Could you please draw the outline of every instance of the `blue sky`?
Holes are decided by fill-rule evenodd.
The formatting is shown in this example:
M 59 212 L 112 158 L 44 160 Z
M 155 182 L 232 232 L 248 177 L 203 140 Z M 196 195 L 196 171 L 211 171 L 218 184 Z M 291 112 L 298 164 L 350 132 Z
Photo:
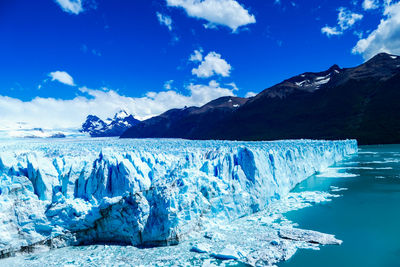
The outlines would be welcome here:
M 355 66 L 379 51 L 400 53 L 400 39 L 399 26 L 400 8 L 397 1 L 381 0 L 328 1 L 244 0 L 58 0 L 3 0 L 0 4 L 0 59 L 0 96 L 0 112 L 8 123 L 13 120 L 49 127 L 72 127 L 79 124 L 89 112 L 104 117 L 110 116 L 120 108 L 126 109 L 139 118 L 146 118 L 160 113 L 172 107 L 182 107 L 186 105 L 200 105 L 216 97 L 228 94 L 242 96 L 251 95 L 294 75 L 307 71 L 322 71 L 335 64 L 345 67 Z M 69 110 L 63 121 L 59 118 Z

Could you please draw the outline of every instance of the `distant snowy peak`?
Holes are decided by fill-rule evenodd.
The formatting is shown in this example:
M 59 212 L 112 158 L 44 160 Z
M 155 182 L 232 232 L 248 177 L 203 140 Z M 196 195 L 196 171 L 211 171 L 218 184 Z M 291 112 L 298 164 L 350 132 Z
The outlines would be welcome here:
M 114 120 L 126 119 L 125 118 L 133 115 L 128 114 L 125 110 L 121 110 L 114 115 Z
M 86 120 L 83 124 L 82 127 L 82 131 L 90 133 L 94 131 L 100 131 L 106 127 L 107 125 L 105 122 L 98 117 L 94 115 L 89 115 Z
M 124 131 L 133 126 L 137 124 L 140 120 L 135 119 L 132 115 L 128 114 L 125 110 L 121 110 L 114 115 L 113 119 L 109 118 L 104 121 L 98 117 L 94 115 L 89 115 L 85 121 L 82 126 L 81 132 L 89 133 L 91 137 L 103 137 L 120 136 Z

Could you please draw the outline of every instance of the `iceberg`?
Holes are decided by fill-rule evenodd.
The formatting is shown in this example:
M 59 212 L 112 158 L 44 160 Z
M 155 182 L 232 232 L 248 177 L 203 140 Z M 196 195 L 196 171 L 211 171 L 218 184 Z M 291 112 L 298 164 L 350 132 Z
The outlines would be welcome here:
M 152 140 L 122 140 L 109 138 L 76 140 L 12 140 L 0 141 L 0 257 L 12 256 L 21 251 L 30 251 L 42 247 L 57 247 L 92 244 L 119 244 L 146 247 L 176 245 L 196 233 L 266 209 L 272 201 L 286 196 L 295 185 L 315 173 L 357 152 L 356 140 L 334 141 L 313 141 L 309 140 L 260 142 L 198 141 L 156 139 Z M 321 237 L 313 232 L 295 232 L 282 229 L 281 237 L 297 240 L 322 239 L 322 243 L 332 243 L 333 237 Z M 237 254 L 230 246 L 223 251 L 214 254 L 218 257 L 243 257 L 242 253 Z M 206 252 L 208 247 L 199 245 L 192 249 Z

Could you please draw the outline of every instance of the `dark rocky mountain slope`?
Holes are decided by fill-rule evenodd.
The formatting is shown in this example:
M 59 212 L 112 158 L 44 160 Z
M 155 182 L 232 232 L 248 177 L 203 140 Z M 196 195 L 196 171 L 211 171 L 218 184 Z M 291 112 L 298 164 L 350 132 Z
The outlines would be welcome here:
M 213 129 L 218 126 L 218 123 L 226 118 L 236 110 L 246 103 L 249 99 L 236 97 L 221 97 L 223 98 L 216 99 L 201 107 L 191 107 L 180 109 L 172 109 L 160 115 L 141 122 L 135 126 L 126 131 L 121 137 L 147 138 L 145 137 L 172 138 L 178 138 L 201 139 L 201 136 L 206 135 Z
M 189 108 L 181 110 L 171 110 L 161 115 L 142 122 L 127 130 L 121 137 L 136 138 L 167 137 L 194 139 L 264 140 L 291 139 L 305 138 L 318 139 L 336 139 L 355 138 L 362 144 L 400 143 L 400 57 L 383 53 L 377 55 L 365 63 L 354 68 L 341 69 L 336 64 L 326 71 L 317 73 L 305 73 L 287 80 L 263 91 L 253 98 L 247 99 L 230 97 L 217 99 L 200 108 Z M 220 107 L 217 103 L 223 103 Z

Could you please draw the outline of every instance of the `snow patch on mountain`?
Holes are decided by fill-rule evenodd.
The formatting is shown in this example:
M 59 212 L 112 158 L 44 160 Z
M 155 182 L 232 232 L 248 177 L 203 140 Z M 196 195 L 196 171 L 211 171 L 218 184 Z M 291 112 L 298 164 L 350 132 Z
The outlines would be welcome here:
M 312 72 L 307 72 L 297 76 L 295 76 L 280 83 L 270 88 L 265 90 L 261 93 L 256 98 L 262 97 L 264 95 L 274 98 L 275 97 L 283 98 L 291 94 L 296 90 L 308 92 L 314 92 L 320 89 L 331 81 L 333 77 L 335 77 L 344 71 L 338 65 L 334 65 L 325 71 L 316 73 Z
M 298 87 L 309 88 L 314 88 L 312 89 L 317 90 L 319 89 L 321 85 L 327 84 L 330 81 L 331 77 L 331 73 L 327 74 L 329 75 L 318 77 L 313 77 L 313 79 L 306 79 L 302 81 L 298 82 L 295 82 L 295 83 Z

